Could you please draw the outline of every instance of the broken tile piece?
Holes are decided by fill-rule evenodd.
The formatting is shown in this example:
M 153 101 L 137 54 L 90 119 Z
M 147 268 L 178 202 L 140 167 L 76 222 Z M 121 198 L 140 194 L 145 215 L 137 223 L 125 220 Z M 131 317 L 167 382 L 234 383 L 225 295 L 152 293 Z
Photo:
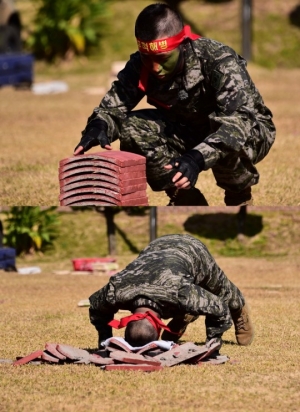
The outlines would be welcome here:
M 105 365 L 114 364 L 114 360 L 111 358 L 107 357 L 103 357 L 96 354 L 90 354 L 89 357 L 89 361 L 92 363 L 99 365 Z
M 69 359 L 78 361 L 82 361 L 85 363 L 86 360 L 88 364 L 89 355 L 90 355 L 88 351 L 74 347 L 69 345 L 61 344 L 57 344 L 56 350 L 65 356 Z
M 123 351 L 114 351 L 110 353 L 110 357 L 116 361 L 123 363 L 136 364 L 143 364 L 147 365 L 160 366 L 161 364 L 162 363 L 158 360 L 154 359 L 147 359 L 142 355 L 141 355 L 134 353 L 127 353 Z
M 152 358 L 161 361 L 162 366 L 166 366 L 170 367 L 187 361 L 197 357 L 202 354 L 207 352 L 208 348 L 204 345 L 202 346 L 198 346 L 191 342 L 187 342 L 181 345 L 178 345 L 170 350 L 163 353 Z
M 221 342 L 212 342 L 208 345 L 209 344 L 204 345 L 207 347 L 207 351 L 198 357 L 194 359 L 193 358 L 193 363 L 197 363 L 202 361 L 203 360 L 208 358 L 214 354 L 216 355 L 221 347 L 222 346 Z
M 53 356 L 49 353 L 46 352 L 48 351 L 44 351 L 41 355 L 41 359 L 48 362 L 59 363 L 59 359 L 57 357 Z
M 51 354 L 61 360 L 65 360 L 66 358 L 66 356 L 65 356 L 56 349 L 57 345 L 57 343 L 46 343 L 45 345 L 45 349 Z
M 150 342 L 150 343 L 146 345 L 142 348 L 137 351 L 136 353 L 139 354 L 144 354 L 149 351 L 152 350 L 159 349 L 158 345 L 156 343 L 152 342 Z
M 30 361 L 34 360 L 38 358 L 42 355 L 43 351 L 41 350 L 37 350 L 13 362 L 14 367 L 15 366 L 19 365 L 23 365 L 30 362 Z
M 112 351 L 118 350 L 118 351 L 122 350 L 129 353 L 132 352 L 127 346 L 117 339 L 111 337 L 108 345 L 106 348 L 107 350 Z

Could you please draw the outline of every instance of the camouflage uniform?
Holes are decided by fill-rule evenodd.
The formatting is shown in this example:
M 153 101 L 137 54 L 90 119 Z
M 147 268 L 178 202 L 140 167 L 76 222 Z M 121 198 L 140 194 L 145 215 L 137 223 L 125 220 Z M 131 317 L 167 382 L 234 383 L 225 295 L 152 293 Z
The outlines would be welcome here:
M 109 129 L 108 134 L 111 141 L 120 138 L 120 149 L 143 155 L 147 158 L 147 179 L 152 189 L 157 191 L 172 187 L 171 178 L 174 174 L 174 170 L 166 171 L 163 167 L 172 159 L 192 148 L 200 151 L 204 158 L 206 170 L 211 168 L 219 186 L 233 192 L 238 192 L 258 183 L 259 173 L 254 165 L 266 156 L 275 139 L 275 127 L 272 121 L 272 112 L 265 106 L 261 96 L 247 72 L 245 60 L 238 55 L 229 47 L 210 39 L 202 38 L 192 41 L 188 41 L 183 45 L 184 67 L 180 74 L 165 83 L 149 74 L 146 90 L 148 102 L 157 108 L 132 111 L 145 94 L 138 86 L 141 79 L 142 64 L 139 51 L 133 54 L 125 67 L 118 75 L 118 80 L 113 83 L 111 88 L 91 116 L 88 121 L 98 117 L 106 121 Z
M 113 319 L 115 313 L 120 309 L 133 311 L 138 307 L 144 306 L 152 308 L 159 313 L 162 319 L 167 319 L 171 318 L 184 319 L 186 314 L 190 315 L 187 323 L 194 320 L 200 315 L 206 316 L 206 328 L 207 338 L 221 337 L 224 331 L 228 330 L 232 324 L 231 314 L 241 309 L 245 303 L 243 296 L 237 287 L 227 278 L 225 274 L 218 266 L 203 243 L 189 235 L 166 235 L 153 241 L 142 251 L 138 257 L 123 270 L 110 278 L 109 283 L 101 289 L 90 296 L 90 320 L 99 332 L 99 339 L 102 340 L 112 336 L 111 327 L 106 324 Z

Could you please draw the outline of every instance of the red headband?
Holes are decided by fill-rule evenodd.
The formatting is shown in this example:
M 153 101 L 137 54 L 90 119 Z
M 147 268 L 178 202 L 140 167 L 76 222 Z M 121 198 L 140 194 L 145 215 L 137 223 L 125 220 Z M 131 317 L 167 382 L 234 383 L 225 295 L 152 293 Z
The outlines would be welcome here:
M 191 33 L 190 26 L 186 25 L 177 35 L 167 38 L 154 40 L 146 42 L 139 39 L 137 41 L 138 48 L 141 53 L 151 54 L 155 54 L 159 53 L 168 52 L 176 48 L 187 38 L 193 40 L 197 39 L 201 36 Z
M 159 336 L 162 328 L 174 334 L 179 334 L 171 331 L 169 327 L 162 322 L 159 318 L 149 311 L 148 311 L 144 313 L 136 313 L 123 318 L 119 321 L 117 320 L 113 320 L 108 323 L 108 325 L 114 328 L 119 329 L 127 326 L 128 323 L 132 321 L 136 321 L 144 319 L 147 319 L 154 327 L 157 331 Z

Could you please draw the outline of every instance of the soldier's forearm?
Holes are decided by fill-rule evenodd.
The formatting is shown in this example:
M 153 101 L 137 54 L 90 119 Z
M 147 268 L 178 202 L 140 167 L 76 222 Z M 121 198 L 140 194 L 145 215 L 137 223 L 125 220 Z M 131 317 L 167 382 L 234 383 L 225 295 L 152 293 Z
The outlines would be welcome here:
M 99 336 L 99 341 L 102 341 L 112 337 L 112 330 L 111 326 L 108 325 L 108 321 L 109 322 L 113 319 L 114 315 L 113 313 L 109 314 L 104 314 L 99 311 L 92 308 L 90 308 L 89 311 L 90 322 L 92 323 L 98 332 Z

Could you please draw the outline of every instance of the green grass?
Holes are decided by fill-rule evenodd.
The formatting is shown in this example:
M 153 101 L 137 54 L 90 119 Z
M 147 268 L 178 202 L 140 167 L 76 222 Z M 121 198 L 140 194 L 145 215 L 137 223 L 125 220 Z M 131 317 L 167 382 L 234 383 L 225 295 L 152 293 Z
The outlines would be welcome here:
M 270 257 L 275 258 L 297 254 L 300 234 L 300 208 L 249 208 L 242 235 L 238 230 L 237 208 L 215 208 L 195 207 L 184 208 L 176 207 L 176 211 L 163 207 L 157 207 L 158 236 L 175 233 L 188 233 L 202 240 L 214 255 L 219 256 Z M 48 248 L 44 254 L 39 253 L 35 255 L 21 256 L 17 259 L 19 265 L 39 264 L 46 267 L 57 261 L 57 269 L 70 269 L 72 258 L 99 256 L 98 257 L 108 256 L 108 244 L 106 232 L 106 223 L 103 215 L 92 210 L 83 211 L 59 212 L 58 236 L 55 241 L 52 248 Z M 149 211 L 143 216 L 128 215 L 124 210 L 115 215 L 117 250 L 118 261 L 121 265 L 129 263 L 149 242 Z
M 281 67 L 291 68 L 300 66 L 300 54 L 298 53 L 300 45 L 300 28 L 289 23 L 289 14 L 298 3 L 294 0 L 287 0 L 283 3 L 278 0 L 266 0 L 262 2 L 253 2 L 253 61 L 257 64 L 268 68 Z M 112 61 L 127 60 L 130 54 L 137 50 L 134 35 L 134 24 L 137 16 L 142 9 L 153 2 L 148 0 L 111 0 L 109 4 L 107 24 L 107 30 L 97 50 L 89 58 L 88 66 L 83 58 L 79 59 L 74 65 L 67 64 L 68 74 L 93 73 L 100 71 L 109 71 Z M 237 52 L 241 53 L 241 0 L 234 0 L 217 3 L 211 3 L 199 0 L 188 0 L 180 2 L 180 10 L 184 17 L 186 23 L 190 24 L 195 32 L 225 43 L 234 48 Z M 16 3 L 21 13 L 25 27 L 23 37 L 26 41 L 27 32 L 32 26 L 32 21 L 34 14 L 34 3 L 27 0 L 17 0 Z M 51 75 L 52 70 L 42 64 L 36 67 L 44 73 Z M 53 69 L 63 77 L 66 67 L 60 68 L 56 65 Z
M 266 16 L 258 16 L 255 22 L 254 39 L 254 62 L 259 65 L 273 69 L 276 67 L 283 67 L 287 68 L 300 67 L 300 55 L 299 51 L 300 41 L 300 31 L 299 27 L 292 26 L 289 22 L 286 16 L 283 16 L 275 14 L 270 14 Z

